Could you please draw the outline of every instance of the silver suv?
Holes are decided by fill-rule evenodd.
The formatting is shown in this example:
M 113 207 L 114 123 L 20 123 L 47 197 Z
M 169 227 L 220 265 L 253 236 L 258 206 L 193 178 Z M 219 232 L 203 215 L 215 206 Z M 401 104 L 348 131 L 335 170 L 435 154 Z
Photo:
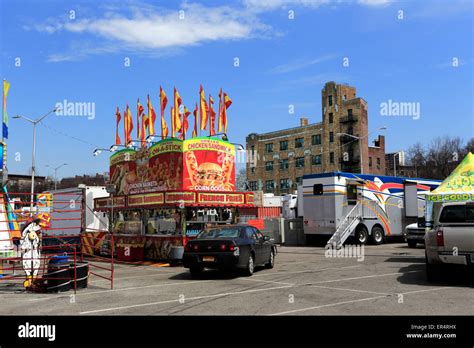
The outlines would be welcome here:
M 440 208 L 435 210 L 433 228 L 425 234 L 426 269 L 428 280 L 435 281 L 441 278 L 443 269 L 449 264 L 463 265 L 467 267 L 474 268 L 474 202 L 457 202 L 455 203 L 443 203 Z

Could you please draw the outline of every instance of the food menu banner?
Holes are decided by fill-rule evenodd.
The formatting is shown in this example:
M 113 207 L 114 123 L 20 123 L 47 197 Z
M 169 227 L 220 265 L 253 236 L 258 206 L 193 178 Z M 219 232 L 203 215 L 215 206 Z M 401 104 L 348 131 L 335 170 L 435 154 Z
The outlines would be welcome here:
M 235 169 L 234 165 L 235 151 L 234 145 L 219 139 L 204 137 L 199 137 L 183 141 L 184 164 L 183 167 L 184 172 L 183 177 L 183 190 L 208 191 L 235 191 Z
M 216 193 L 198 193 L 198 203 L 207 204 L 222 204 L 231 205 L 236 204 L 241 205 L 239 204 L 244 204 L 244 194 L 236 194 Z
M 176 139 L 165 139 L 151 146 L 148 151 L 149 152 L 148 169 L 148 182 L 153 182 L 153 186 L 156 191 L 178 190 L 182 189 L 183 159 L 183 141 Z
M 162 193 L 151 193 L 153 194 L 131 195 L 128 198 L 128 207 L 139 206 L 154 205 L 159 204 L 163 204 L 164 202 L 164 194 Z
M 129 186 L 137 181 L 136 168 L 136 152 L 131 149 L 124 149 L 117 152 L 110 157 L 110 182 L 115 185 L 116 189 L 115 195 L 129 194 Z
M 235 191 L 235 146 L 220 139 L 204 137 L 185 140 L 174 139 L 165 139 L 148 148 L 144 147 L 137 150 L 127 149 L 120 150 L 110 157 L 110 177 L 111 183 L 115 184 L 116 190 L 115 195 L 132 195 L 150 193 L 158 191 Z

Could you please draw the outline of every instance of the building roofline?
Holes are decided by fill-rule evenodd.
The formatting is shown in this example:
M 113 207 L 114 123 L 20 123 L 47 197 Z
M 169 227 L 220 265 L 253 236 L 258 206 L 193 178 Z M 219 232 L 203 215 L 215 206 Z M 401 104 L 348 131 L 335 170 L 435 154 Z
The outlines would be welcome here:
M 322 125 L 323 122 L 319 122 L 317 123 L 312 123 L 307 125 L 294 127 L 290 128 L 282 129 L 280 130 L 263 133 L 251 133 L 247 135 L 247 137 L 253 134 L 257 135 L 258 136 L 263 136 L 275 134 L 287 131 L 290 131 L 299 129 L 308 128 L 314 126 Z

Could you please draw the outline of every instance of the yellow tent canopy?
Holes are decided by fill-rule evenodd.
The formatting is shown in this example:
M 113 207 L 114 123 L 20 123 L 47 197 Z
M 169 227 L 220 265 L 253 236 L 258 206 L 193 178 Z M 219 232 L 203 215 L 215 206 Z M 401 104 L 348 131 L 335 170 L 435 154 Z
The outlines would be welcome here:
M 427 196 L 428 201 L 435 202 L 445 202 L 474 201 L 474 156 L 470 151 L 468 154 L 452 173 L 433 191 L 429 194 Z

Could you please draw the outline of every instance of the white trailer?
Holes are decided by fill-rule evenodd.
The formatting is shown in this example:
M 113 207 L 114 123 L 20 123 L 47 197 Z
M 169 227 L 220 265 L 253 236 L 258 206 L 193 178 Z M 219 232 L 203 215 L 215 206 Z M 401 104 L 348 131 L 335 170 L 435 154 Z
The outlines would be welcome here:
M 105 186 L 89 186 L 81 185 L 76 188 L 71 188 L 49 191 L 52 195 L 51 227 L 47 232 L 48 235 L 78 235 L 83 231 L 91 231 L 108 230 L 108 217 L 106 213 L 94 212 L 94 198 L 108 197 Z
M 386 237 L 402 236 L 407 225 L 416 221 L 418 217 L 423 216 L 425 195 L 440 184 L 439 180 L 417 179 L 366 174 L 358 174 L 339 172 L 307 175 L 303 177 L 303 184 L 298 195 L 303 197 L 303 218 L 304 232 L 308 240 L 313 236 L 327 236 L 329 245 L 341 246 L 349 236 L 355 236 L 357 242 L 364 244 L 370 241 L 374 244 L 382 244 Z

